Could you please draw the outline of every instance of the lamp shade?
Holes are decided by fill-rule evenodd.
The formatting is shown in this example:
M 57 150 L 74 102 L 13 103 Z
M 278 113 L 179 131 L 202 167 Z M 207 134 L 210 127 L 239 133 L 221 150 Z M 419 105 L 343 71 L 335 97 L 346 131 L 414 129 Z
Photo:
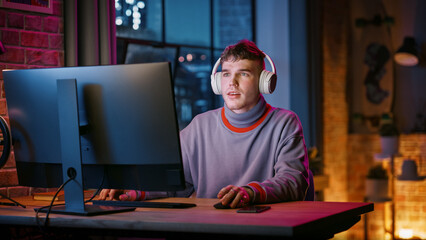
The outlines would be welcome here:
M 405 159 L 402 164 L 402 170 L 401 175 L 397 176 L 398 180 L 407 181 L 417 181 L 425 179 L 425 176 L 419 176 L 417 170 L 417 165 L 415 161 L 410 159 Z
M 405 37 L 404 40 L 403 44 L 397 51 L 394 56 L 394 60 L 400 65 L 405 66 L 413 66 L 417 65 L 419 61 L 418 52 L 415 40 L 413 37 Z

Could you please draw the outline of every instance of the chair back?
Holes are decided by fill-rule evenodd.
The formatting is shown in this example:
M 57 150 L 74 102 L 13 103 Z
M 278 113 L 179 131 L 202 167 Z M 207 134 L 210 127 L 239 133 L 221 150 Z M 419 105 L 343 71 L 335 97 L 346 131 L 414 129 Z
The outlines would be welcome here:
M 309 169 L 308 173 L 309 175 L 309 186 L 307 190 L 306 196 L 305 197 L 305 201 L 314 201 L 315 199 L 314 181 L 313 174 L 311 170 Z

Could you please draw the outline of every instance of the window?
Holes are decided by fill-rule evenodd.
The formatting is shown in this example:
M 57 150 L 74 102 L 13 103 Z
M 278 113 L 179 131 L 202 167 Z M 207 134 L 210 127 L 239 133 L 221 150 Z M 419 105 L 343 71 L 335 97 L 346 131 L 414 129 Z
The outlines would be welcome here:
M 234 44 L 242 39 L 254 40 L 254 0 L 120 0 L 116 0 L 115 6 L 116 10 L 117 63 L 136 63 L 166 61 L 172 62 L 172 74 L 175 86 L 176 106 L 180 129 L 184 128 L 192 119 L 197 114 L 219 107 L 223 105 L 221 97 L 214 95 L 211 89 L 210 82 L 211 69 L 225 47 L 230 44 Z

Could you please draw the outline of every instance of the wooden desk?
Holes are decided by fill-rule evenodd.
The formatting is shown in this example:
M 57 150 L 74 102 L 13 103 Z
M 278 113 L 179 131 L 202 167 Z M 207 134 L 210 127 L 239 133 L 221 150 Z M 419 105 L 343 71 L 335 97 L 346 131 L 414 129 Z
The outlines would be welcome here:
M 373 210 L 375 206 L 371 203 L 319 202 L 293 202 L 270 204 L 271 209 L 265 212 L 256 214 L 252 213 L 236 213 L 236 209 L 218 210 L 212 207 L 218 201 L 214 199 L 176 198 L 169 198 L 156 201 L 169 201 L 195 203 L 197 207 L 186 209 L 164 209 L 140 208 L 133 212 L 87 217 L 53 214 L 49 214 L 51 229 L 57 228 L 62 231 L 68 230 L 97 230 L 102 233 L 125 232 L 140 236 L 149 236 L 185 238 L 191 237 L 209 237 L 213 236 L 217 239 L 225 237 L 246 239 L 251 237 L 255 238 L 261 236 L 263 240 L 267 237 L 291 238 L 312 239 L 312 237 L 325 239 L 333 237 L 335 233 L 347 230 L 360 220 L 360 216 Z M 28 205 L 26 209 L 19 207 L 0 206 L 0 224 L 18 226 L 37 226 L 33 208 L 48 204 L 48 202 L 16 198 L 21 204 Z M 44 221 L 45 214 L 39 215 Z

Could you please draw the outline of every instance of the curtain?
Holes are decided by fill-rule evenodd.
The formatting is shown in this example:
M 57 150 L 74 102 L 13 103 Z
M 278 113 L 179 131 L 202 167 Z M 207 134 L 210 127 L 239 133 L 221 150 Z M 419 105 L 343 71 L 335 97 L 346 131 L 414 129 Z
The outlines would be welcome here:
M 64 23 L 65 55 L 65 66 L 76 66 L 105 65 L 116 64 L 116 48 L 115 25 L 115 0 L 66 0 L 64 3 Z

